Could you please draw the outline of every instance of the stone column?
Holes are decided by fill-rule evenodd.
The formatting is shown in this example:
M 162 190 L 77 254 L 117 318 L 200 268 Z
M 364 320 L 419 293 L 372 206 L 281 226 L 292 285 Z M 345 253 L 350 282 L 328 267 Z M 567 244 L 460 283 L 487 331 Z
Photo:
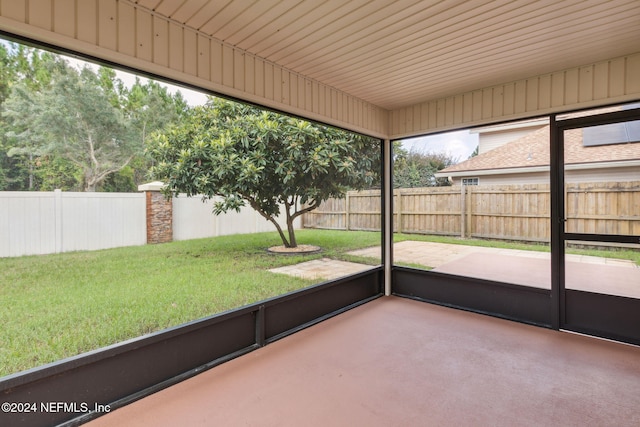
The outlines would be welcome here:
M 173 238 L 172 209 L 172 200 L 165 197 L 161 192 L 163 186 L 163 182 L 154 182 L 138 186 L 138 191 L 144 191 L 146 196 L 146 215 L 147 237 L 147 244 L 172 242 Z

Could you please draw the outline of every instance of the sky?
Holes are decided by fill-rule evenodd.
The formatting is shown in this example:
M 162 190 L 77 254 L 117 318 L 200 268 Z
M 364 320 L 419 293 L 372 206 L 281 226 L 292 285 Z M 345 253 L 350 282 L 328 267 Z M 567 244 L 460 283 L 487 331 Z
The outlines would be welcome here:
M 467 160 L 474 151 L 478 145 L 478 133 L 472 133 L 468 130 L 460 130 L 445 133 L 402 140 L 402 147 L 408 150 L 414 150 L 423 153 L 432 153 L 436 154 L 443 153 L 454 159 L 456 163 Z
M 191 106 L 203 105 L 206 102 L 207 98 L 204 93 L 178 86 L 166 83 L 161 81 L 156 81 L 161 85 L 166 87 L 170 93 L 181 92 L 186 102 Z M 116 76 L 128 87 L 131 87 L 135 82 L 136 74 L 131 73 L 115 69 Z M 71 65 L 80 69 L 84 66 L 88 65 L 97 69 L 98 65 L 80 60 L 79 59 L 62 55 L 69 63 Z M 138 77 L 143 83 L 151 79 L 138 75 Z
M 166 87 L 170 93 L 181 92 L 186 102 L 191 106 L 203 105 L 206 102 L 207 98 L 204 93 L 170 84 L 165 83 L 161 81 L 156 81 L 161 85 Z M 127 87 L 131 87 L 135 82 L 136 75 L 115 69 L 116 75 Z M 146 77 L 138 76 L 141 81 L 144 82 L 148 80 Z

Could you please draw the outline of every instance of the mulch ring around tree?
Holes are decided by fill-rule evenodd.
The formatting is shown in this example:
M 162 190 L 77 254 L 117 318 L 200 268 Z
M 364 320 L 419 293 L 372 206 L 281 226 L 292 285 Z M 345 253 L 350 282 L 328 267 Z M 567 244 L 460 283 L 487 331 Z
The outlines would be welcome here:
M 298 245 L 293 248 L 288 248 L 283 245 L 278 246 L 274 246 L 267 249 L 268 252 L 276 254 L 293 255 L 309 254 L 313 254 L 321 252 L 322 250 L 319 246 L 309 245 Z

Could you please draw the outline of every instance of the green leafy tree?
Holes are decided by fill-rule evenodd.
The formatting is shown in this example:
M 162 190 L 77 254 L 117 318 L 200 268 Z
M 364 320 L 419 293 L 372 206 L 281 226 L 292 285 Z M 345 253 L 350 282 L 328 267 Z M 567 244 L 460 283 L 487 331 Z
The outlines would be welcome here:
M 32 124 L 30 118 L 37 114 L 37 107 L 35 97 L 37 94 L 32 92 L 23 85 L 14 86 L 13 92 L 4 105 L 3 116 L 9 119 L 9 124 L 5 127 L 9 130 L 4 134 L 7 138 L 7 150 L 6 155 L 10 158 L 18 160 L 28 172 L 28 179 L 27 190 L 35 190 L 35 171 L 37 158 L 45 152 L 43 136 L 33 131 Z
M 0 188 L 8 190 L 36 189 L 35 164 L 41 149 L 33 143 L 26 140 L 16 143 L 16 138 L 11 138 L 8 134 L 12 132 L 17 135 L 27 131 L 26 127 L 15 129 L 3 113 L 6 109 L 6 102 L 20 81 L 28 92 L 37 92 L 49 86 L 53 75 L 66 67 L 65 63 L 57 55 L 14 43 L 4 42 L 0 46 Z
M 136 138 L 144 145 L 152 133 L 162 130 L 168 126 L 178 123 L 187 116 L 190 108 L 180 92 L 171 94 L 166 87 L 152 80 L 148 80 L 144 83 L 137 77 L 135 83 L 128 89 L 122 90 L 120 109 L 131 124 Z M 126 169 L 111 177 L 111 180 L 117 180 L 122 184 L 112 187 L 117 191 L 125 191 L 122 185 L 129 180 L 133 185 L 134 192 L 138 185 L 149 178 L 148 172 L 153 164 L 153 160 L 145 151 L 137 153 Z M 127 175 L 123 176 L 126 171 Z
M 220 196 L 222 200 L 214 204 L 214 213 L 219 214 L 248 204 L 276 227 L 285 247 L 297 247 L 293 220 L 304 213 L 316 209 L 323 200 L 334 197 L 343 197 L 347 190 L 367 188 L 378 182 L 380 166 L 379 144 L 376 140 L 333 128 L 314 124 L 298 119 L 259 109 L 251 106 L 214 98 L 203 107 L 198 107 L 180 124 L 152 137 L 147 149 L 156 162 L 152 173 L 166 182 L 169 194 L 185 193 L 189 196 L 201 195 L 205 198 Z M 283 205 L 288 229 L 286 235 L 276 220 L 280 212 Z
M 56 189 L 60 189 L 64 191 L 78 191 L 82 190 L 80 185 L 82 176 L 82 171 L 71 162 L 65 158 L 46 155 L 42 155 L 35 160 L 34 187 L 41 191 L 52 191 Z
M 49 179 L 51 173 L 63 166 L 57 161 L 55 167 L 51 158 L 40 158 L 45 152 L 42 140 L 32 132 L 30 120 L 26 119 L 33 111 L 35 97 L 51 85 L 55 75 L 68 70 L 68 65 L 59 55 L 18 44 L 6 42 L 2 44 L 0 50 L 3 66 L 0 73 L 0 89 L 2 100 L 2 113 L 0 117 L 0 132 L 2 140 L 0 147 L 0 168 L 4 169 L 5 180 L 3 188 L 7 190 L 32 190 L 41 189 L 40 185 Z M 12 116 L 19 118 L 13 121 Z
M 6 126 L 1 116 L 4 106 L 4 102 L 10 93 L 14 74 L 11 57 L 8 49 L 4 44 L 0 44 L 0 191 L 4 190 L 8 188 L 8 174 L 11 169 L 11 162 L 7 154 L 8 149 L 5 135 L 6 131 Z
M 435 173 L 447 167 L 456 163 L 456 160 L 447 154 L 441 153 L 426 153 L 413 149 L 407 150 L 397 145 L 394 149 L 394 188 L 409 188 L 439 186 L 448 186 L 450 184 L 446 178 L 436 178 Z
M 152 80 L 142 80 L 137 76 L 133 85 L 126 87 L 122 81 L 118 79 L 114 70 L 101 66 L 97 72 L 100 85 L 107 95 L 112 105 L 121 111 L 127 123 L 131 126 L 132 135 L 143 147 L 150 134 L 180 121 L 188 112 L 190 108 L 180 92 L 170 93 L 166 86 Z M 152 164 L 152 160 L 144 150 L 136 153 L 134 157 L 125 168 L 109 176 L 100 186 L 100 191 L 121 192 L 136 191 L 137 186 L 148 178 L 148 171 Z
M 98 77 L 90 68 L 86 67 L 80 71 L 68 68 L 53 75 L 51 85 L 41 91 L 30 91 L 26 85 L 16 87 L 7 101 L 5 115 L 12 120 L 12 126 L 20 131 L 12 131 L 11 136 L 20 142 L 22 148 L 26 147 L 32 152 L 38 155 L 46 154 L 65 158 L 82 171 L 83 187 L 85 191 L 95 191 L 97 186 L 110 175 L 120 170 L 128 164 L 136 153 L 143 151 L 142 142 L 132 136 L 132 128 L 118 108 L 113 106 L 106 91 L 100 86 Z
M 53 53 L 13 43 L 0 43 L 0 184 L 0 189 L 17 190 L 33 190 L 55 188 L 109 191 L 135 191 L 138 184 L 147 179 L 152 160 L 144 152 L 144 143 L 149 134 L 177 121 L 190 109 L 179 91 L 172 95 L 166 87 L 154 81 L 137 82 L 129 89 L 117 76 L 115 70 L 105 67 L 78 69 L 71 67 L 65 58 Z
M 157 82 L 149 80 L 143 83 L 136 77 L 136 81 L 132 87 L 125 91 L 125 97 L 122 101 L 122 109 L 126 117 L 130 119 L 136 128 L 140 138 L 144 143 L 150 134 L 165 127 L 170 124 L 179 122 L 187 113 L 189 108 L 181 93 L 177 92 L 174 94 L 169 93 L 166 87 L 161 85 Z

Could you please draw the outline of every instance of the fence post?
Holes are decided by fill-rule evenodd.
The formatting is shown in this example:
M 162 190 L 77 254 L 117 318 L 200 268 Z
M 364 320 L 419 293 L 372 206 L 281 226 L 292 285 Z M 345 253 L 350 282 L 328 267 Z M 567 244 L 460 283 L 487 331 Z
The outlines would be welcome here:
M 466 211 L 467 216 L 466 231 L 466 236 L 471 239 L 473 231 L 472 223 L 473 225 L 472 218 L 472 190 L 473 186 L 469 186 L 466 190 L 467 201 L 466 202 Z
M 54 245 L 55 249 L 55 253 L 63 253 L 63 224 L 62 217 L 63 213 L 62 198 L 62 189 L 54 189 L 54 213 L 55 235 L 54 237 L 55 241 Z
M 563 187 L 563 203 L 565 207 L 564 218 L 564 222 L 562 223 L 564 228 L 564 232 L 568 232 L 571 228 L 573 226 L 573 222 L 569 222 L 569 215 L 570 211 L 569 200 L 568 196 L 570 184 L 565 183 Z M 577 211 L 575 216 L 578 218 Z M 579 186 L 579 183 L 576 185 Z
M 168 199 L 161 193 L 161 189 L 165 185 L 161 182 L 153 182 L 138 186 L 138 191 L 145 191 L 146 201 L 147 244 L 154 243 L 164 243 L 173 241 L 172 203 L 172 199 Z
M 466 202 L 465 189 L 465 185 L 461 183 L 461 200 L 460 204 L 461 218 L 461 238 L 465 239 L 466 229 Z
M 398 189 L 396 193 L 397 197 L 397 230 L 393 230 L 398 233 L 402 233 L 402 211 L 403 207 L 402 200 L 402 194 L 401 189 Z
M 349 231 L 350 229 L 350 194 L 349 190 L 346 194 L 345 201 L 345 225 L 346 231 Z

